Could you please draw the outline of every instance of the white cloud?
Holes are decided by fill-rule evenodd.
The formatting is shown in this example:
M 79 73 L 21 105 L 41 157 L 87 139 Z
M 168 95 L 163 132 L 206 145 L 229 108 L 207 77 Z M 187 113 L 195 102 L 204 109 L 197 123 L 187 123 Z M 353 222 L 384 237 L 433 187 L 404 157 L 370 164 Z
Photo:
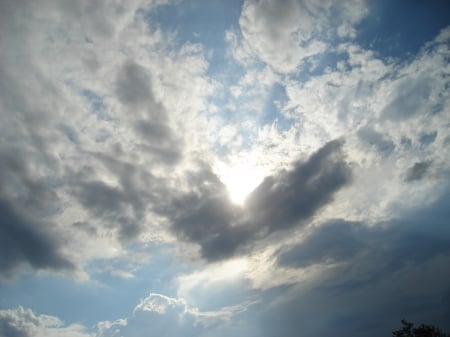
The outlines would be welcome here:
M 165 314 L 168 309 L 177 309 L 182 313 L 186 312 L 186 304 L 184 300 L 171 298 L 160 294 L 156 294 L 152 293 L 147 297 L 141 300 L 139 304 L 135 307 L 134 312 L 139 311 L 143 311 L 154 312 L 160 314 Z
M 77 324 L 67 325 L 63 323 L 60 319 L 54 316 L 44 315 L 36 315 L 32 310 L 19 307 L 14 310 L 0 310 L 0 335 L 7 337 L 59 337 L 93 337 L 95 334 L 88 333 L 85 327 Z
M 240 20 L 240 27 L 244 41 L 259 58 L 271 66 L 277 71 L 284 73 L 295 71 L 304 58 L 322 53 L 326 50 L 331 39 L 335 38 L 336 34 L 342 37 L 354 35 L 352 26 L 360 21 L 368 13 L 364 1 L 351 1 L 339 2 L 339 6 L 330 1 L 323 1 L 319 2 L 290 0 L 282 2 L 265 0 L 263 1 L 245 1 L 243 5 Z M 332 27 L 339 27 L 338 31 L 334 32 Z
M 49 224 L 61 244 L 61 252 L 80 268 L 93 258 L 119 258 L 124 256 L 122 243 L 130 238 L 140 241 L 172 240 L 162 225 L 164 221 L 152 211 L 152 197 L 175 186 L 180 187 L 179 181 L 191 162 L 208 150 L 206 121 L 202 115 L 206 108 L 206 98 L 214 89 L 213 83 L 204 76 L 208 65 L 201 46 L 187 43 L 179 47 L 175 45 L 170 33 L 164 33 L 144 15 L 165 1 L 96 2 L 82 1 L 75 4 L 69 2 L 41 1 L 2 5 L 2 61 L 0 65 L 2 94 L 0 100 L 0 119 L 2 127 L 2 152 L 12 153 L 24 163 L 23 174 L 10 170 L 2 171 L 2 195 L 17 208 L 27 207 L 28 214 L 40 218 Z M 135 105 L 118 95 L 117 84 L 125 64 L 135 64 L 143 78 L 136 78 L 147 96 L 145 105 Z M 36 202 L 29 199 L 30 192 L 27 181 L 33 182 L 46 195 L 36 196 Z M 161 141 L 149 138 L 148 131 L 157 131 L 165 138 Z M 159 111 L 165 118 L 156 124 L 150 120 Z M 177 160 L 182 161 L 168 173 L 166 164 Z M 85 198 L 94 190 L 98 192 L 94 198 Z M 80 278 L 88 276 L 79 272 Z
M 225 326 L 231 317 L 236 308 L 223 308 L 222 310 L 210 311 L 203 311 L 191 306 L 183 298 L 174 298 L 160 294 L 155 293 L 151 293 L 146 297 L 142 298 L 140 302 L 135 308 L 132 316 L 126 319 L 121 319 L 113 322 L 107 321 L 98 324 L 99 332 L 99 336 L 104 337 L 122 336 L 126 337 L 137 336 L 194 336 L 210 336 L 210 334 L 217 335 Z

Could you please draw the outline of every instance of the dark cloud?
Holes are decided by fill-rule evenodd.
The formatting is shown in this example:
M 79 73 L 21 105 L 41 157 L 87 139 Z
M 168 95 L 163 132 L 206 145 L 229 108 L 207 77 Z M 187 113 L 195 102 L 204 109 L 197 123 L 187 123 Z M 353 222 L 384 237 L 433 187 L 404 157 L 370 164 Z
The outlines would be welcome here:
M 52 235 L 42 224 L 29 221 L 15 211 L 10 204 L 0 200 L 0 277 L 11 277 L 17 268 L 24 264 L 28 264 L 37 269 L 69 270 L 74 268 L 71 262 L 64 257 L 60 252 L 58 242 Z
M 277 260 L 279 264 L 283 266 L 306 267 L 316 264 L 323 264 L 337 262 L 353 258 L 359 252 L 364 249 L 364 242 L 361 238 L 360 232 L 364 230 L 360 223 L 355 223 L 338 220 L 324 225 L 317 228 L 313 228 L 311 233 L 305 237 L 302 243 L 282 250 L 279 254 Z
M 91 236 L 95 237 L 97 234 L 98 233 L 96 228 L 90 224 L 86 222 L 82 221 L 79 221 L 72 224 L 72 226 L 76 228 L 86 232 L 87 233 Z
M 407 212 L 394 219 L 369 226 L 363 223 L 334 220 L 312 228 L 300 243 L 280 250 L 276 255 L 278 264 L 285 267 L 302 268 L 313 266 L 322 271 L 310 281 L 301 282 L 286 291 L 280 297 L 271 299 L 271 305 L 262 313 L 260 322 L 267 331 L 267 336 L 298 336 L 300 331 L 303 336 L 322 336 L 327 335 L 344 336 L 353 335 L 378 336 L 387 333 L 397 326 L 400 318 L 407 317 L 411 320 L 432 323 L 447 329 L 448 325 L 450 290 L 448 282 L 449 276 L 450 230 L 448 226 L 450 193 L 446 193 L 428 206 Z
M 438 214 L 430 214 L 430 220 L 425 219 L 422 214 L 418 213 L 415 220 L 411 215 L 406 219 L 398 219 L 385 223 L 380 223 L 369 227 L 361 223 L 339 220 L 331 221 L 315 228 L 298 244 L 280 251 L 277 260 L 281 266 L 306 267 L 316 264 L 325 264 L 339 262 L 364 264 L 370 266 L 377 264 L 376 274 L 391 272 L 409 263 L 421 263 L 440 254 L 450 254 L 450 231 L 445 228 L 443 220 Z M 450 212 L 438 209 L 442 216 L 450 215 Z M 432 223 L 427 229 L 423 228 L 426 221 Z
M 93 181 L 91 182 L 81 182 L 79 185 L 79 199 L 82 205 L 93 212 L 96 216 L 107 216 L 113 213 L 119 213 L 123 211 L 123 204 L 126 200 L 121 190 L 117 187 L 112 187 L 100 181 Z
M 450 229 L 447 225 L 447 220 L 450 215 L 447 204 L 450 200 L 450 193 L 443 196 L 427 208 L 416 210 L 405 214 L 401 217 L 369 226 L 362 223 L 339 220 L 330 221 L 320 226 L 313 227 L 301 243 L 281 250 L 278 254 L 278 264 L 286 266 L 304 267 L 315 264 L 333 262 L 351 262 L 376 267 L 377 272 L 381 271 L 380 265 L 384 265 L 388 269 L 384 272 L 392 272 L 391 268 L 398 268 L 409 263 L 421 263 L 440 254 L 450 254 Z
M 136 128 L 141 135 L 145 137 L 152 142 L 161 142 L 165 145 L 170 145 L 171 141 L 173 137 L 172 130 L 167 126 L 163 124 L 155 123 L 148 121 L 139 121 L 136 126 Z
M 156 163 L 168 165 L 174 165 L 182 159 L 181 141 L 176 138 L 170 127 L 166 125 L 151 122 L 143 120 L 136 123 L 136 130 L 144 140 L 144 143 L 140 146 L 143 152 L 145 152 L 152 156 Z
M 101 181 L 83 181 L 78 183 L 74 193 L 77 197 L 80 203 L 93 215 L 100 221 L 102 227 L 104 228 L 117 230 L 117 236 L 121 241 L 126 242 L 137 237 L 143 228 L 142 220 L 143 210 L 142 200 L 139 199 L 146 196 L 140 194 L 139 190 L 126 191 L 119 187 L 110 186 Z
M 428 171 L 432 163 L 432 161 L 425 161 L 421 162 L 416 163 L 411 167 L 407 170 L 405 180 L 407 182 L 411 182 L 419 180 L 421 180 L 425 175 Z
M 295 163 L 293 169 L 281 172 L 277 175 L 265 179 L 249 197 L 248 204 L 253 222 L 259 227 L 265 227 L 272 231 L 289 228 L 311 218 L 319 208 L 331 201 L 333 194 L 349 182 L 351 178 L 351 169 L 345 161 L 342 151 L 342 141 L 335 140 L 328 143 L 311 156 L 307 161 Z
M 42 219 L 54 213 L 58 204 L 56 193 L 34 172 L 21 148 L 11 147 L 0 147 L 0 277 L 12 278 L 20 266 L 27 265 L 37 269 L 69 270 L 74 268 L 71 262 L 60 253 L 59 244 L 61 240 L 51 231 L 50 225 L 36 219 Z
M 52 204 L 56 203 L 56 193 L 36 175 L 31 168 L 29 163 L 26 159 L 27 154 L 23 153 L 23 149 L 19 147 L 0 147 L 0 196 L 23 208 L 26 208 L 28 212 L 33 211 L 40 211 Z
M 135 121 L 133 126 L 136 132 L 141 138 L 142 142 L 140 145 L 141 149 L 154 158 L 156 163 L 170 165 L 176 164 L 182 158 L 182 143 L 172 130 L 168 123 L 167 113 L 163 105 L 155 99 L 152 89 L 151 79 L 146 68 L 130 60 L 128 60 L 122 67 L 118 74 L 116 92 L 119 99 L 123 104 L 129 108 L 129 113 L 132 114 Z
M 177 236 L 182 239 L 199 244 L 201 249 L 201 255 L 208 260 L 219 260 L 233 255 L 238 247 L 250 239 L 254 234 L 251 229 L 243 224 L 239 223 L 239 219 L 242 214 L 240 209 L 232 204 L 229 200 L 225 187 L 213 172 L 206 168 L 192 176 L 190 181 L 200 188 L 199 193 L 192 193 L 175 198 L 167 212 L 173 214 L 167 214 L 172 221 L 172 229 Z
M 420 135 L 419 140 L 419 142 L 423 145 L 427 145 L 432 144 L 435 140 L 437 136 L 437 131 L 435 131 L 428 133 L 424 133 Z
M 150 118 L 150 122 L 161 125 L 167 123 L 167 113 L 161 103 L 157 101 L 153 93 L 152 82 L 148 69 L 132 60 L 128 60 L 123 64 L 118 73 L 116 81 L 116 93 L 118 98 L 121 103 L 130 108 L 129 113 L 138 117 L 145 122 Z
M 242 209 L 232 204 L 229 200 L 224 186 L 216 176 L 208 169 L 198 172 L 192 182 L 197 186 L 201 187 L 199 191 L 176 198 L 165 212 L 167 216 L 173 220 L 172 229 L 177 236 L 185 240 L 199 244 L 202 256 L 208 260 L 216 260 L 225 258 L 234 254 L 239 248 L 264 237 L 275 231 L 287 229 L 306 222 L 323 206 L 332 200 L 333 194 L 350 181 L 351 171 L 348 165 L 344 160 L 341 141 L 332 141 L 320 149 L 304 162 L 296 162 L 291 170 L 285 170 L 276 175 L 266 178 L 256 190 L 250 195 L 246 208 Z
M 372 127 L 367 126 L 362 128 L 358 132 L 358 137 L 365 143 L 371 146 L 375 147 L 376 150 L 385 156 L 389 156 L 393 152 L 395 148 L 395 144 L 385 135 L 373 129 Z
M 155 100 L 154 99 L 151 90 L 150 79 L 145 68 L 132 61 L 129 61 L 123 65 L 118 75 L 116 92 L 120 101 L 125 105 L 138 106 Z
M 90 214 L 91 219 L 73 219 L 79 222 L 75 227 L 90 232 L 103 229 L 123 243 L 127 243 L 135 239 L 143 232 L 149 229 L 150 225 L 146 219 L 149 212 L 162 207 L 170 196 L 178 193 L 167 186 L 167 180 L 162 177 L 156 177 L 149 172 L 147 167 L 136 164 L 133 159 L 125 160 L 121 149 L 119 148 L 115 156 L 98 152 L 85 153 L 93 158 L 107 171 L 110 176 L 115 177 L 115 184 L 100 179 L 96 169 L 86 166 L 82 170 L 74 171 L 69 168 L 67 174 L 72 179 L 66 188 Z

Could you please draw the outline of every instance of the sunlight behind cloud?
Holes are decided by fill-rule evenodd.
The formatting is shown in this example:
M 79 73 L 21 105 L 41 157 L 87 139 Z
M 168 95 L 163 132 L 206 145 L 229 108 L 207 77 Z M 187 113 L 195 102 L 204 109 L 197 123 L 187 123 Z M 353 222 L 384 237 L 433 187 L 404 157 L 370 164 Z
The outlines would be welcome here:
M 240 164 L 238 165 L 222 169 L 220 174 L 220 178 L 227 188 L 229 196 L 232 202 L 238 205 L 243 205 L 249 194 L 260 184 L 264 177 L 263 170 L 256 166 L 249 164 Z

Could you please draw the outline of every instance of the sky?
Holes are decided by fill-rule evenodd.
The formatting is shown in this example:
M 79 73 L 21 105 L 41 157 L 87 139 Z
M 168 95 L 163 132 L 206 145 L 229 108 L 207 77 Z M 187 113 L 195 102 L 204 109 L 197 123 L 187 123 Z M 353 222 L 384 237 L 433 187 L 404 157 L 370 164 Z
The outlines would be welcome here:
M 259 337 L 387 336 L 400 327 L 400 320 L 431 324 L 450 330 L 450 21 L 450 4 L 445 0 L 418 1 L 312 0 L 0 0 L 0 337 L 139 337 L 164 336 L 226 337 L 230 336 Z

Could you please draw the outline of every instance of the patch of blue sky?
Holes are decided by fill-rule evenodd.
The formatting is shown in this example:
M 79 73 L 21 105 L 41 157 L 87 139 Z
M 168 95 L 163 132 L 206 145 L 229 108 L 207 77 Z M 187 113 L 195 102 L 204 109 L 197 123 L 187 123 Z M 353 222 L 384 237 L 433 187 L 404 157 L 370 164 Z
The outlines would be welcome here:
M 327 72 L 334 71 L 338 70 L 338 65 L 342 64 L 344 68 L 343 70 L 351 70 L 351 68 L 347 62 L 349 58 L 348 54 L 344 52 L 337 52 L 332 50 L 325 53 L 319 54 L 306 58 L 299 67 L 299 71 L 295 74 L 291 76 L 291 79 L 295 80 L 301 83 L 305 83 L 306 82 L 314 77 L 323 75 Z
M 413 0 L 399 0 L 397 1 L 385 0 L 367 2 L 369 3 L 371 15 L 366 17 L 360 24 L 358 28 L 358 34 L 356 42 L 366 48 L 370 48 L 383 58 L 408 59 L 420 51 L 424 44 L 437 36 L 441 30 L 450 25 L 450 2 L 447 0 L 435 0 L 431 1 Z
M 176 32 L 175 47 L 180 47 L 186 42 L 202 45 L 209 63 L 208 76 L 238 76 L 239 70 L 237 65 L 230 64 L 226 53 L 227 45 L 225 39 L 225 34 L 227 30 L 237 25 L 239 19 L 242 0 L 230 0 L 226 1 L 218 0 L 205 0 L 189 1 L 185 0 L 174 4 L 164 5 L 157 8 L 148 13 L 147 18 L 150 29 L 158 27 L 164 32 Z
M 111 312 L 106 303 L 111 300 L 106 297 L 105 290 L 90 282 L 78 282 L 69 278 L 52 274 L 44 274 L 38 275 L 26 275 L 12 283 L 3 284 L 0 289 L 1 309 L 17 308 L 19 305 L 32 310 L 37 313 L 43 313 L 56 316 L 67 322 L 77 322 L 85 324 L 88 326 L 95 324 L 99 317 L 110 318 L 107 314 Z
M 8 309 L 20 306 L 31 308 L 34 312 L 57 316 L 67 323 L 77 322 L 89 327 L 94 326 L 98 321 L 123 318 L 128 317 L 140 300 L 151 292 L 176 297 L 176 286 L 173 282 L 174 276 L 182 270 L 172 264 L 173 256 L 162 247 L 152 249 L 150 253 L 152 257 L 148 263 L 140 264 L 138 270 L 134 271 L 132 278 L 123 278 L 104 272 L 96 273 L 92 270 L 104 268 L 108 266 L 120 270 L 127 267 L 127 261 L 99 260 L 90 263 L 87 268 L 91 273 L 91 281 L 77 281 L 70 278 L 53 274 L 27 275 L 12 283 L 3 284 L 0 290 L 0 309 Z
M 424 133 L 420 135 L 419 140 L 420 143 L 425 146 L 432 144 L 436 139 L 437 137 L 437 131 L 435 131 L 428 133 Z
M 281 112 L 283 106 L 288 102 L 288 98 L 285 90 L 285 86 L 279 83 L 275 83 L 272 87 L 267 99 L 262 113 L 260 119 L 260 124 L 263 125 L 272 124 L 276 123 L 278 131 L 285 131 L 289 129 L 292 125 L 292 120 L 286 116 Z
M 111 121 L 111 117 L 108 114 L 106 110 L 106 106 L 103 97 L 102 97 L 93 91 L 88 89 L 81 89 L 80 94 L 87 100 L 90 105 L 91 112 L 95 114 L 99 120 L 110 121 Z

